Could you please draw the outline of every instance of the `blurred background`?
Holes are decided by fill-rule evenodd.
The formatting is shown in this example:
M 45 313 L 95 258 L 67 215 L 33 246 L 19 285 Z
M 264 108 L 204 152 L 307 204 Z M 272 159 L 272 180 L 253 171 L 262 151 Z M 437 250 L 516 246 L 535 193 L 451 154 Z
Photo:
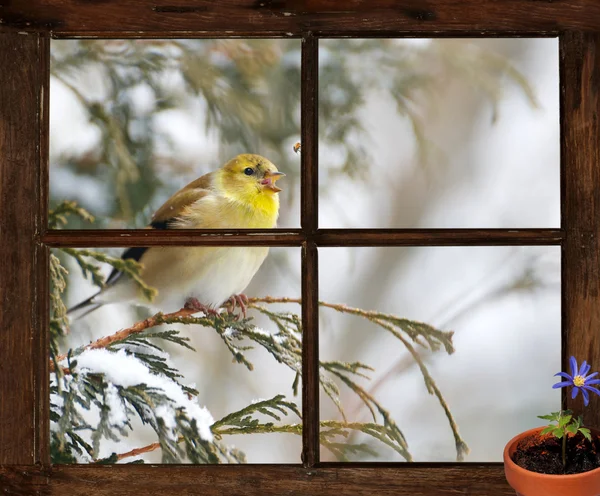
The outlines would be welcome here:
M 554 39 L 331 40 L 320 40 L 319 123 L 319 219 L 321 227 L 480 228 L 560 227 L 558 41 Z M 76 201 L 98 218 L 93 225 L 73 218 L 67 228 L 144 228 L 153 213 L 174 191 L 244 151 L 264 155 L 286 173 L 279 227 L 299 227 L 300 157 L 291 149 L 300 136 L 300 40 L 52 40 L 50 111 L 50 208 L 66 199 Z M 535 416 L 559 407 L 560 393 L 551 389 L 554 373 L 560 370 L 560 249 L 553 247 L 340 248 L 320 249 L 320 299 L 385 312 L 454 331 L 455 354 L 419 352 L 444 397 L 471 452 L 466 461 L 500 461 L 503 445 L 516 433 L 542 423 Z M 418 367 L 399 341 L 364 319 L 321 309 L 320 348 L 322 360 L 361 361 L 375 368 L 363 384 L 388 410 L 405 435 L 415 461 L 453 461 L 456 457 L 453 435 L 438 400 L 427 393 Z M 198 352 L 172 356 L 177 367 L 200 390 L 201 400 L 217 418 L 254 400 L 284 391 L 290 397 L 293 374 L 266 356 L 252 373 L 233 363 L 218 338 L 207 333 L 193 335 Z M 246 293 L 250 296 L 300 296 L 300 254 L 298 249 L 274 248 Z M 232 443 L 246 452 L 249 462 L 300 462 L 300 439 L 295 435 L 238 436 Z M 63 351 L 119 329 L 140 317 L 137 310 L 121 305 L 103 308 L 78 325 L 65 340 Z M 72 305 L 95 291 L 71 266 L 68 303 Z M 369 421 L 368 411 L 341 387 L 348 420 Z M 153 441 L 139 429 L 117 448 L 105 442 L 105 449 L 121 452 Z M 340 419 L 339 413 L 325 396 L 321 404 L 322 419 Z M 368 455 L 358 459 L 400 460 L 395 452 L 373 445 L 380 457 Z M 155 453 L 145 456 L 148 461 L 160 461 Z

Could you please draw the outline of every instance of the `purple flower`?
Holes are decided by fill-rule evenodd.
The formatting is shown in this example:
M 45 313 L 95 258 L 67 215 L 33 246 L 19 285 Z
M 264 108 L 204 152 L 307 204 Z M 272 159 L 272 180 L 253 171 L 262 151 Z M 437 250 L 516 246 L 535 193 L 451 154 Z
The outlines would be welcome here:
M 577 361 L 572 355 L 570 359 L 571 375 L 561 371 L 554 376 L 560 376 L 568 380 L 553 385 L 553 388 L 557 388 L 573 386 L 572 399 L 576 397 L 580 390 L 583 396 L 585 406 L 589 405 L 589 397 L 588 390 L 600 396 L 600 390 L 595 387 L 590 386 L 594 384 L 600 384 L 600 379 L 592 379 L 599 374 L 598 372 L 588 375 L 586 375 L 592 367 L 585 361 L 582 363 L 580 368 L 578 370 Z

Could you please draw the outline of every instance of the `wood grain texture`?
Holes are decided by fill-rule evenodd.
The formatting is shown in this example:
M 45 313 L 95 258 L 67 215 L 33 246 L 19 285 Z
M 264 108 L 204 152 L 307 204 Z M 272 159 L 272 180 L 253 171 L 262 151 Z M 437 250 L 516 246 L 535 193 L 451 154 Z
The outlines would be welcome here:
M 302 156 L 301 187 L 301 225 L 304 233 L 312 234 L 316 232 L 318 225 L 318 105 L 318 41 L 310 34 L 302 39 L 301 100 L 301 152 Z
M 559 245 L 565 234 L 559 229 L 383 229 L 321 229 L 312 234 L 301 230 L 275 229 L 277 230 L 253 232 L 249 231 L 151 230 L 63 230 L 47 231 L 42 237 L 42 241 L 51 247 L 110 247 L 172 245 L 239 245 L 301 246 L 307 239 L 313 241 L 319 246 L 446 246 L 475 245 Z M 307 222 L 307 225 L 314 226 L 316 218 L 313 214 Z M 307 203 L 314 201 L 311 195 L 307 195 L 305 199 Z
M 144 36 L 150 33 L 179 33 L 183 36 L 193 32 L 197 35 L 277 35 L 282 36 L 297 35 L 311 31 L 316 35 L 348 35 L 367 32 L 437 33 L 443 30 L 446 34 L 509 33 L 516 32 L 557 33 L 565 29 L 596 30 L 600 22 L 600 3 L 595 0 L 460 0 L 319 0 L 153 0 L 16 0 L 4 3 L 0 13 L 3 25 L 12 29 L 51 31 L 58 36 L 99 34 L 113 36 Z
M 45 496 L 69 496 L 87 494 L 98 496 L 169 495 L 186 496 L 196 495 L 209 496 L 361 496 L 366 495 L 389 496 L 451 496 L 462 495 L 485 496 L 514 496 L 514 492 L 505 481 L 502 465 L 442 465 L 435 467 L 401 463 L 398 467 L 328 467 L 307 469 L 302 467 L 279 465 L 210 466 L 128 465 L 106 466 L 72 465 L 55 466 L 45 471 L 30 467 L 0 468 L 0 485 L 4 480 L 12 484 L 4 494 L 31 494 L 36 490 Z
M 49 261 L 50 249 L 45 245 L 38 241 L 33 267 L 36 274 L 37 300 L 35 316 L 35 332 L 32 344 L 33 350 L 34 376 L 34 423 L 35 463 L 50 464 L 49 379 L 48 361 L 49 351 L 49 329 L 50 311 L 49 290 L 50 284 Z M 44 34 L 40 39 L 40 49 L 37 73 L 40 79 L 40 110 L 39 121 L 40 125 L 39 156 L 39 199 L 37 205 L 39 232 L 44 232 L 47 225 L 49 202 L 49 124 L 50 78 L 50 38 Z
M 35 264 L 40 252 L 35 240 L 40 229 L 39 194 L 39 153 L 40 131 L 39 121 L 41 73 L 39 65 L 41 48 L 39 36 L 0 32 L 0 271 L 0 464 L 32 464 L 35 458 L 34 372 L 34 338 L 37 334 L 38 305 L 40 296 L 37 286 L 37 268 Z
M 318 340 L 319 336 L 318 293 L 318 256 L 317 247 L 312 239 L 318 228 L 318 45 L 318 41 L 309 33 L 302 41 L 301 142 L 302 146 L 301 195 L 301 217 L 302 233 L 307 239 L 303 245 L 302 258 L 302 303 L 303 341 L 302 353 L 303 421 L 303 441 L 302 460 L 305 467 L 311 467 L 318 463 L 320 455 L 319 424 L 320 415 L 319 410 L 319 353 Z
M 305 467 L 311 467 L 318 463 L 320 458 L 320 443 L 319 439 L 320 421 L 319 395 L 320 391 L 319 356 L 319 339 L 318 270 L 318 253 L 316 245 L 310 241 L 303 246 L 302 261 L 302 312 L 303 332 L 302 355 L 302 392 L 303 445 L 302 460 Z
M 230 231 L 224 230 L 159 230 L 141 229 L 139 230 L 61 230 L 47 231 L 42 237 L 42 241 L 48 245 L 54 247 L 68 246 L 73 247 L 121 247 L 144 246 L 166 246 L 181 245 L 186 246 L 201 245 L 246 246 L 262 245 L 279 246 L 301 246 L 305 238 L 300 230 L 278 229 L 259 231 L 242 230 Z
M 567 32 L 561 39 L 560 46 L 562 109 L 562 144 L 563 194 L 562 223 L 565 233 L 563 253 L 563 370 L 568 371 L 568 359 L 572 354 L 580 361 L 587 360 L 595 370 L 600 369 L 600 121 L 600 33 Z M 590 393 L 590 405 L 584 409 L 581 394 L 574 400 L 564 391 L 563 399 L 567 407 L 578 413 L 583 413 L 585 423 L 596 427 L 600 426 L 600 397 Z
M 367 229 L 363 230 L 351 229 L 321 229 L 313 239 L 320 246 L 485 246 L 508 245 L 559 245 L 564 236 L 561 230 L 547 229 L 389 229 Z

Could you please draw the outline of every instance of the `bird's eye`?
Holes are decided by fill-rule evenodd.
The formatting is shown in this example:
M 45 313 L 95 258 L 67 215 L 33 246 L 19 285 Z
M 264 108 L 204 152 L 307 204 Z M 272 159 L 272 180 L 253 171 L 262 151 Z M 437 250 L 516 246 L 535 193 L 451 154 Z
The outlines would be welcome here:
M 244 174 L 249 176 L 254 174 L 254 169 L 250 167 L 248 167 L 244 169 Z

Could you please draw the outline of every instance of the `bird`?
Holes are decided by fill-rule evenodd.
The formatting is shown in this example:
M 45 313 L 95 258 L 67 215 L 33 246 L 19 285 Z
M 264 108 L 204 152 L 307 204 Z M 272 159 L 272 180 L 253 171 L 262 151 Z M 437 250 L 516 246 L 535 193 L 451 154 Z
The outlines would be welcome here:
M 134 281 L 121 271 L 114 269 L 107 279 L 104 287 L 98 293 L 69 309 L 67 313 L 72 320 L 76 320 L 106 304 L 131 301 L 163 311 L 183 307 L 213 315 L 224 303 L 231 303 L 231 308 L 240 307 L 245 317 L 247 300 L 243 292 L 267 257 L 269 247 L 201 246 L 175 247 L 152 246 L 148 247 L 130 247 L 120 258 L 137 260 L 142 266 L 140 276 L 145 283 L 159 291 L 152 302 L 148 301 Z M 200 177 L 179 190 L 154 213 L 148 229 L 209 229 L 254 228 L 267 229 L 276 227 L 279 211 L 279 188 L 275 183 L 285 175 L 269 160 L 257 154 L 241 154 L 228 161 L 223 167 Z

